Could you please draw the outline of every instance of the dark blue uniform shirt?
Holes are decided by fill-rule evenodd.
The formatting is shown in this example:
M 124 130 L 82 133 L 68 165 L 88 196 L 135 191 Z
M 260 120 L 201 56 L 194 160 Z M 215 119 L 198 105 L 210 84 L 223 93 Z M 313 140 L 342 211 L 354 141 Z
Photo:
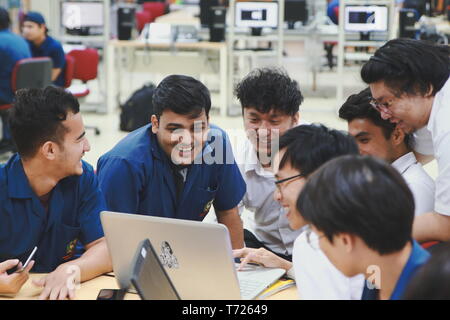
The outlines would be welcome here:
M 65 74 L 64 69 L 66 62 L 65 58 L 65 54 L 61 44 L 56 40 L 49 36 L 47 36 L 44 42 L 38 47 L 34 45 L 31 41 L 28 41 L 31 51 L 33 57 L 50 57 L 52 60 L 54 69 L 62 69 L 59 75 L 53 83 L 57 86 L 64 87 L 64 82 Z
M 99 159 L 97 168 L 100 186 L 104 193 L 109 210 L 120 212 L 201 221 L 208 212 L 212 203 L 217 211 L 229 210 L 237 206 L 246 192 L 246 185 L 235 162 L 228 138 L 224 131 L 215 126 L 211 125 L 210 136 L 201 154 L 197 157 L 212 159 L 213 155 L 219 156 L 215 159 L 223 158 L 223 162 L 212 163 L 208 161 L 195 162 L 189 167 L 187 177 L 179 201 L 177 199 L 176 188 L 171 167 L 170 160 L 158 144 L 156 135 L 152 132 L 150 124 L 129 134 L 110 151 Z
M 92 167 L 83 161 L 83 174 L 79 176 L 71 176 L 60 181 L 52 191 L 48 203 L 48 211 L 46 211 L 40 200 L 31 188 L 23 168 L 20 157 L 17 153 L 4 165 L 0 166 L 0 261 L 17 258 L 24 263 L 34 247 L 39 246 L 34 258 L 36 262 L 32 272 L 45 273 L 51 272 L 61 264 L 73 259 L 77 243 L 88 244 L 104 236 L 100 220 L 99 212 L 105 209 L 105 202 Z

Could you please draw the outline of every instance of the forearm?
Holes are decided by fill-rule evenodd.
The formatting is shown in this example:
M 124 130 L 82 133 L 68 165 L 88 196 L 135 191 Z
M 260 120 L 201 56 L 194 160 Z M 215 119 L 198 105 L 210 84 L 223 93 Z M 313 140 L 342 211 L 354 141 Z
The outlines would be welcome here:
M 112 264 L 110 255 L 107 246 L 106 241 L 104 238 L 95 244 L 86 251 L 80 258 L 66 263 L 60 266 L 68 267 L 71 266 L 75 266 L 79 268 L 80 274 L 80 281 L 82 282 L 87 281 L 96 277 L 102 274 L 112 271 Z
M 244 247 L 244 239 L 243 224 L 241 219 L 238 213 L 238 208 L 236 207 L 232 209 L 225 211 L 217 211 L 217 219 L 219 223 L 224 224 L 228 228 L 230 235 L 232 247 L 234 249 L 239 249 Z
M 415 218 L 413 228 L 413 238 L 419 242 L 436 241 L 450 241 L 450 216 L 448 216 L 434 212 L 430 212 L 419 216 Z

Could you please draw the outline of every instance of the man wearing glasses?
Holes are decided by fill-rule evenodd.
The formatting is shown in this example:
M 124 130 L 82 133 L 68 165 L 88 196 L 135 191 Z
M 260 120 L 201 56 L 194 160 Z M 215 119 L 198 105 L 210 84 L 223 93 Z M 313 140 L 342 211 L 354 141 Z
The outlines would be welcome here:
M 273 168 L 276 180 L 275 185 L 274 199 L 278 201 L 285 211 L 284 217 L 292 230 L 297 230 L 300 234 L 295 241 L 293 251 L 293 262 L 287 261 L 263 248 L 256 249 L 252 248 L 245 248 L 234 251 L 234 256 L 241 258 L 241 269 L 248 263 L 257 263 L 267 267 L 276 267 L 286 269 L 290 278 L 295 278 L 299 285 L 299 293 L 302 299 L 359 299 L 362 291 L 362 285 L 361 276 L 350 279 L 342 275 L 328 260 L 320 250 L 316 250 L 308 244 L 307 239 L 314 245 L 317 241 L 312 235 L 307 237 L 307 223 L 296 208 L 297 200 L 308 177 L 323 164 L 332 159 L 341 155 L 351 154 L 358 155 L 358 148 L 353 138 L 339 131 L 328 128 L 322 125 L 301 125 L 287 131 L 280 139 L 279 151 L 274 158 Z M 315 277 L 316 273 L 321 277 Z
M 406 133 L 394 123 L 387 120 L 383 120 L 378 112 L 371 106 L 370 102 L 372 98 L 369 87 L 357 94 L 351 95 L 339 110 L 339 117 L 348 122 L 348 131 L 355 139 L 358 145 L 361 155 L 369 155 L 377 157 L 388 162 L 401 173 L 413 193 L 415 202 L 415 216 L 432 211 L 434 207 L 434 193 L 435 187 L 433 179 L 428 175 L 416 158 L 411 148 L 414 144 L 414 140 L 411 134 Z
M 406 131 L 431 132 L 431 141 L 428 145 L 428 149 L 432 149 L 438 165 L 438 176 L 436 180 L 436 188 L 434 206 L 434 210 L 416 218 L 414 222 L 413 235 L 415 239 L 421 242 L 430 241 L 450 241 L 450 91 L 450 47 L 431 44 L 421 41 L 402 39 L 397 39 L 390 41 L 376 51 L 374 56 L 364 65 L 361 71 L 362 78 L 370 87 L 373 98 L 372 105 L 380 112 L 382 119 L 388 119 Z M 417 150 L 424 149 L 419 138 Z

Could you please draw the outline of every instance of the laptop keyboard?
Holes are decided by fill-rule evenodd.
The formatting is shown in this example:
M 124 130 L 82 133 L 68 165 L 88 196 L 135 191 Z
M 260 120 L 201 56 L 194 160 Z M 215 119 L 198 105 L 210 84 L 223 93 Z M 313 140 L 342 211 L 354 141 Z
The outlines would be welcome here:
M 267 286 L 267 282 L 263 282 L 255 281 L 255 279 L 239 279 L 239 283 L 241 295 L 242 299 L 247 300 L 249 300 L 253 299 L 263 291 Z

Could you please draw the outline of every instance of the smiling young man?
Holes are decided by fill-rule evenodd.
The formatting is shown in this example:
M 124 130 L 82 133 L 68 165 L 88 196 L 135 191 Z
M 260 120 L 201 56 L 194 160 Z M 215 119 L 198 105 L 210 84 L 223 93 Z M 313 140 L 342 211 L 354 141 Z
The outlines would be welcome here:
M 256 248 L 263 247 L 288 261 L 292 261 L 292 251 L 293 243 L 300 231 L 291 229 L 284 215 L 284 208 L 272 197 L 275 190 L 275 179 L 272 169 L 272 158 L 278 150 L 279 139 L 286 131 L 299 124 L 299 107 L 303 99 L 298 83 L 290 78 L 284 70 L 275 68 L 261 68 L 253 71 L 248 75 L 236 86 L 235 93 L 241 104 L 243 113 L 244 127 L 248 138 L 236 149 L 236 158 L 239 168 L 247 186 L 247 191 L 240 205 L 242 211 L 244 207 L 252 213 L 244 212 L 243 216 L 245 224 L 244 239 L 247 247 Z
M 401 300 L 407 286 L 417 271 L 429 258 L 430 254 L 412 239 L 412 227 L 414 219 L 414 198 L 408 186 L 397 170 L 383 161 L 372 157 L 348 155 L 330 161 L 312 175 L 304 187 L 297 203 L 297 209 L 311 226 L 311 234 L 316 234 L 315 240 L 310 240 L 310 245 L 321 249 L 336 268 L 349 278 L 364 273 L 366 280 L 360 281 L 364 288 L 361 298 L 365 300 Z
M 372 104 L 380 113 L 383 119 L 387 119 L 396 124 L 405 131 L 414 130 L 431 133 L 431 141 L 427 147 L 433 151 L 438 167 L 438 176 L 436 180 L 436 186 L 434 210 L 416 218 L 413 233 L 415 239 L 421 242 L 434 240 L 445 241 L 450 241 L 450 165 L 450 121 L 450 67 L 450 47 L 438 45 L 416 40 L 396 39 L 388 42 L 382 47 L 376 51 L 374 56 L 362 67 L 361 74 L 362 78 L 370 87 L 373 98 Z
M 296 208 L 298 197 L 309 176 L 323 164 L 332 159 L 341 155 L 358 154 L 358 148 L 352 137 L 336 130 L 330 129 L 321 125 L 300 125 L 286 132 L 280 139 L 280 150 L 275 156 L 274 160 L 275 186 L 274 199 L 279 202 L 286 212 L 283 216 L 292 230 L 297 230 L 300 234 L 295 241 L 293 249 L 293 262 L 284 259 L 264 248 L 245 248 L 233 251 L 235 256 L 241 258 L 241 268 L 251 261 L 267 267 L 276 267 L 286 269 L 289 277 L 294 278 L 300 285 L 298 286 L 299 294 L 302 299 L 359 299 L 362 291 L 361 275 L 350 279 L 341 274 L 329 261 L 320 250 L 313 250 L 308 244 L 305 236 L 306 222 Z
M 209 124 L 209 114 L 211 103 L 209 91 L 202 83 L 191 77 L 180 75 L 172 75 L 165 78 L 155 90 L 153 98 L 154 114 L 151 118 L 151 123 L 131 133 L 121 141 L 110 151 L 101 157 L 98 162 L 98 173 L 100 184 L 106 198 L 108 209 L 118 212 L 202 221 L 213 204 L 219 222 L 227 226 L 230 233 L 233 248 L 243 248 L 243 229 L 237 206 L 245 193 L 246 187 L 235 161 L 226 133 L 217 127 Z
M 417 160 L 411 148 L 414 144 L 412 135 L 407 133 L 394 123 L 382 119 L 379 112 L 372 107 L 370 103 L 372 99 L 369 87 L 359 93 L 350 96 L 347 100 L 341 107 L 339 111 L 339 118 L 347 120 L 349 133 L 354 137 L 358 145 L 361 155 L 369 155 L 377 157 L 388 162 L 401 173 L 413 193 L 415 201 L 415 214 L 418 215 L 430 212 L 434 206 L 434 193 L 435 187 L 434 182 Z
M 90 149 L 76 98 L 60 89 L 49 87 L 45 89 L 26 89 L 18 92 L 9 119 L 13 139 L 17 146 L 18 152 L 4 165 L 0 167 L 0 253 L 0 261 L 15 259 L 24 262 L 35 246 L 37 246 L 33 271 L 39 273 L 50 273 L 33 283 L 44 288 L 39 298 L 61 299 L 74 298 L 75 287 L 70 287 L 69 280 L 74 279 L 78 270 L 82 281 L 86 281 L 113 269 L 100 221 L 100 212 L 106 208 L 105 202 L 92 167 L 81 159 Z M 74 260 L 76 243 L 81 243 L 87 251 L 79 258 Z

